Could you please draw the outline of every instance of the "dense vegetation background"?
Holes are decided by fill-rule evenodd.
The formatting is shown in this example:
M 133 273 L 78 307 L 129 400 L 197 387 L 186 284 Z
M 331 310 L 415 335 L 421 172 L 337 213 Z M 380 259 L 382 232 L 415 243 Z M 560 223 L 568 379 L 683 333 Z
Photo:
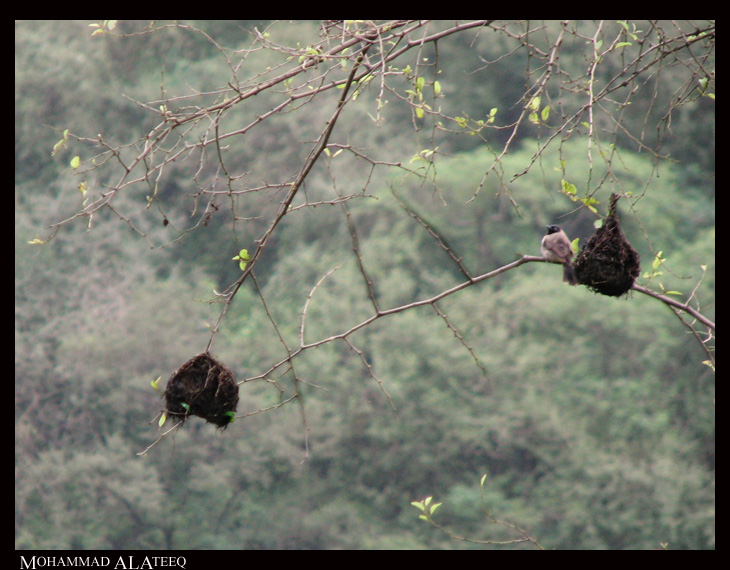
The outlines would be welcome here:
M 255 27 L 279 46 L 311 46 L 322 32 L 318 22 L 192 21 L 201 33 L 177 26 L 129 37 L 92 33 L 87 21 L 22 21 L 16 23 L 15 76 L 16 354 L 16 549 L 463 548 L 505 548 L 461 541 L 420 520 L 411 502 L 432 495 L 443 504 L 433 518 L 453 534 L 483 541 L 518 541 L 526 533 L 545 548 L 608 549 L 647 548 L 710 549 L 715 547 L 714 373 L 700 342 L 666 305 L 640 294 L 617 299 L 562 285 L 557 267 L 533 262 L 447 297 L 435 306 L 420 307 L 377 320 L 348 337 L 313 348 L 261 378 L 298 343 L 304 306 L 308 342 L 343 332 L 372 313 L 371 293 L 385 309 L 427 298 L 466 280 L 462 272 L 424 225 L 431 227 L 473 276 L 485 273 L 526 254 L 537 255 L 545 223 L 559 223 L 584 244 L 598 215 L 560 191 L 566 178 L 604 214 L 611 190 L 634 197 L 619 204 L 624 231 L 649 272 L 658 251 L 666 261 L 658 275 L 641 283 L 694 296 L 706 316 L 714 314 L 714 102 L 683 66 L 662 65 L 635 80 L 631 104 L 605 105 L 592 133 L 594 163 L 588 163 L 588 131 L 563 132 L 551 143 L 550 123 L 571 94 L 553 92 L 551 114 L 517 129 L 482 130 L 474 126 L 497 108 L 495 125 L 512 125 L 523 108 L 532 57 L 520 29 L 541 29 L 530 42 L 555 36 L 559 22 L 461 32 L 399 62 L 399 70 L 431 58 L 428 117 L 414 109 L 426 87 L 402 78 L 402 89 L 384 98 L 375 80 L 340 115 L 330 143 L 261 259 L 230 305 L 212 349 L 242 380 L 238 419 L 223 432 L 194 418 L 140 457 L 158 433 L 153 419 L 163 405 L 149 384 L 205 349 L 221 308 L 210 301 L 241 274 L 233 257 L 261 234 L 274 201 L 264 189 L 298 171 L 335 101 L 304 100 L 245 136 L 227 141 L 225 162 L 263 187 L 241 201 L 226 195 L 225 175 L 196 161 L 171 164 L 150 200 L 150 184 L 129 185 L 115 196 L 113 205 L 55 228 L 48 242 L 49 226 L 75 215 L 86 196 L 68 164 L 76 154 L 89 160 L 88 140 L 102 134 L 110 146 L 130 143 L 153 129 L 159 109 L 138 104 L 185 93 L 213 92 L 228 82 L 226 57 L 253 45 Z M 586 41 L 598 27 L 587 21 L 561 45 L 563 70 L 586 70 Z M 287 63 L 281 50 L 252 52 L 240 71 L 252 76 Z M 707 22 L 657 23 L 603 23 L 605 33 L 683 27 L 687 35 Z M 113 185 L 121 172 L 101 168 L 86 171 L 91 195 Z M 270 109 L 276 98 L 264 92 L 239 114 L 243 125 Z M 596 70 L 605 79 L 623 64 L 617 47 Z M 141 31 L 148 23 L 120 22 L 117 31 Z M 369 293 L 358 262 L 363 262 L 374 285 Z M 74 136 L 50 154 L 68 128 Z M 199 192 L 204 185 L 223 190 L 218 196 Z M 531 541 L 506 546 L 535 548 Z

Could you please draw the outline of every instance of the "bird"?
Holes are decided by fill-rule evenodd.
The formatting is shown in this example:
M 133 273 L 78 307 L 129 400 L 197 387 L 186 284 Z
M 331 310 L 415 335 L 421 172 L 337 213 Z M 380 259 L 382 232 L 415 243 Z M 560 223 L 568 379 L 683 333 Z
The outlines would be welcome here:
M 548 225 L 546 235 L 542 238 L 541 245 L 541 252 L 546 261 L 563 264 L 564 281 L 572 285 L 576 285 L 576 283 L 573 271 L 572 260 L 573 253 L 571 243 L 564 231 L 558 225 Z

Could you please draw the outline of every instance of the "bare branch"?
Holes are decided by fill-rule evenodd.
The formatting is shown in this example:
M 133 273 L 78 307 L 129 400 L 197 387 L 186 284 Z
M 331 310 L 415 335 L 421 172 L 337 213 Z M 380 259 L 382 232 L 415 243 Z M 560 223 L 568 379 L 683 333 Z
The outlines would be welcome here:
M 682 303 L 666 295 L 664 295 L 635 283 L 632 287 L 632 289 L 657 299 L 671 307 L 687 313 L 702 323 L 713 331 L 715 330 L 715 323 L 696 310 L 687 303 Z

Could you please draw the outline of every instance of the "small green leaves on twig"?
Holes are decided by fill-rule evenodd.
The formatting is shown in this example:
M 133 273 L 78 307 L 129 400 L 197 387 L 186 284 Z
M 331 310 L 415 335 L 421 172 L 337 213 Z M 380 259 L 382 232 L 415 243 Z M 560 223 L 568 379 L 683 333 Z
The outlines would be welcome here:
M 333 153 L 331 152 L 329 148 L 324 148 L 323 152 L 325 153 L 327 157 L 331 158 L 335 158 L 336 157 L 343 152 L 344 149 L 342 148 L 339 149 Z
M 513 523 L 495 518 L 490 511 L 485 501 L 484 490 L 487 474 L 481 477 L 479 491 L 483 509 L 487 522 L 499 526 L 511 536 L 505 539 L 474 539 L 456 534 L 440 524 L 433 519 L 434 512 L 440 507 L 442 503 L 432 503 L 432 496 L 428 497 L 422 501 L 410 502 L 415 507 L 421 511 L 419 518 L 429 523 L 452 539 L 475 544 L 505 545 L 514 545 L 522 543 L 532 543 L 537 549 L 544 550 L 538 541 L 530 536 L 526 530 Z
M 433 496 L 430 496 L 422 501 L 414 501 L 410 504 L 422 511 L 423 514 L 419 515 L 419 518 L 426 521 L 431 521 L 434 512 L 440 507 L 442 503 L 432 503 Z
M 87 181 L 83 181 L 78 184 L 78 189 L 80 192 L 82 196 L 82 204 L 85 205 L 87 200 L 86 196 L 88 192 L 89 188 Z
M 536 125 L 542 125 L 546 123 L 550 114 L 550 106 L 544 106 L 540 112 L 541 96 L 534 96 L 527 105 L 527 107 L 530 112 L 528 118 L 530 122 Z
M 708 94 L 707 90 L 710 79 L 709 77 L 704 77 L 698 80 L 700 88 L 700 94 L 708 97 L 715 100 L 715 94 L 711 92 Z
M 418 161 L 425 161 L 429 163 L 433 162 L 433 156 L 438 150 L 438 146 L 433 149 L 424 149 L 422 150 L 411 158 L 410 163 Z
M 652 272 L 645 272 L 642 277 L 650 279 L 656 277 L 663 275 L 663 272 L 658 270 L 661 266 L 666 260 L 663 256 L 663 251 L 659 250 L 656 255 L 652 263 Z
M 100 23 L 95 23 L 89 24 L 89 27 L 96 28 L 92 33 L 92 36 L 109 33 L 115 29 L 117 24 L 118 20 L 104 20 Z
M 239 266 L 242 272 L 245 270 L 247 265 L 250 260 L 250 256 L 247 249 L 241 249 L 238 255 L 231 259 L 239 261 Z
M 663 251 L 658 251 L 655 256 L 652 262 L 652 270 L 643 273 L 642 277 L 651 281 L 655 278 L 661 277 L 664 273 L 661 269 L 661 267 L 667 259 L 663 257 Z M 666 290 L 663 284 L 659 281 L 658 286 L 662 295 L 671 295 L 678 296 L 682 295 L 682 292 L 675 290 Z M 705 268 L 703 267 L 703 273 Z
M 573 201 L 582 203 L 587 208 L 594 213 L 598 213 L 595 205 L 599 204 L 599 201 L 590 196 L 580 197 L 577 194 L 577 189 L 575 185 L 562 178 L 561 183 L 561 189 L 564 194 Z
M 68 136 L 69 130 L 65 129 L 63 132 L 63 137 L 57 142 L 55 144 L 52 151 L 51 156 L 55 156 L 59 152 L 66 146 L 68 140 Z
M 451 119 L 462 129 L 469 130 L 469 135 L 474 136 L 482 130 L 485 125 L 494 124 L 498 110 L 495 106 L 495 108 L 491 108 L 488 116 L 486 120 L 474 120 L 468 117 L 456 116 Z

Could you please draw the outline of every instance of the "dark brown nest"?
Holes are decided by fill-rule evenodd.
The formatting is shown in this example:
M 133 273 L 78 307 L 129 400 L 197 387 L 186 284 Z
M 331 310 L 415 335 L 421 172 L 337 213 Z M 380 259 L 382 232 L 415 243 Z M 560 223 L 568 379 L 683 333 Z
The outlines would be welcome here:
M 616 210 L 616 204 L 619 196 L 613 193 L 610 200 L 608 217 L 602 227 L 597 229 L 578 255 L 574 263 L 574 274 L 578 282 L 603 295 L 619 297 L 629 291 L 640 272 L 640 259 L 638 254 L 626 239 L 621 231 Z
M 213 356 L 206 352 L 191 359 L 182 365 L 171 377 L 165 390 L 166 414 L 181 423 L 191 415 L 200 417 L 220 428 L 226 428 L 234 419 L 239 397 L 237 383 L 231 370 L 216 360 Z

